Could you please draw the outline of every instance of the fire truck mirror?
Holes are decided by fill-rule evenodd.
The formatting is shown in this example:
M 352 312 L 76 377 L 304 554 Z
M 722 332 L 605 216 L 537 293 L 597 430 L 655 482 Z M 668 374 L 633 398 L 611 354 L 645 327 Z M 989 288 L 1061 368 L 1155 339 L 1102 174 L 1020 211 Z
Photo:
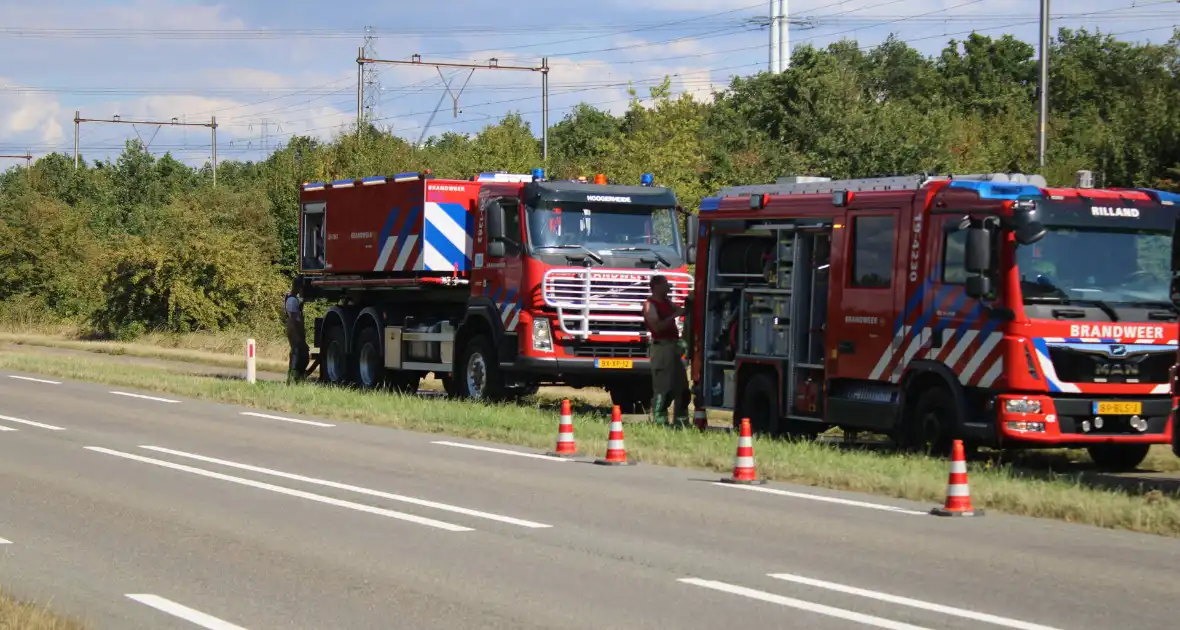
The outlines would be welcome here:
M 974 274 L 988 274 L 992 268 L 992 244 L 991 231 L 987 225 L 981 224 L 975 224 L 967 229 L 965 260 L 965 267 L 968 272 Z
M 993 286 L 991 277 L 983 274 L 976 274 L 967 276 L 965 286 L 966 294 L 970 297 L 977 299 L 983 299 L 991 297 L 993 290 Z
M 497 202 L 494 201 L 486 205 L 487 235 L 489 246 L 493 243 L 498 243 L 503 246 L 502 240 L 505 236 L 505 212 L 503 207 Z M 489 247 L 489 255 L 492 255 L 490 249 Z
M 1020 245 L 1030 245 L 1042 239 L 1046 233 L 1046 229 L 1039 219 L 1040 213 L 1035 203 L 1014 209 L 1012 219 L 1015 238 Z
M 699 217 L 695 215 L 690 214 L 685 217 L 685 258 L 687 264 L 695 264 L 697 247 L 699 232 Z

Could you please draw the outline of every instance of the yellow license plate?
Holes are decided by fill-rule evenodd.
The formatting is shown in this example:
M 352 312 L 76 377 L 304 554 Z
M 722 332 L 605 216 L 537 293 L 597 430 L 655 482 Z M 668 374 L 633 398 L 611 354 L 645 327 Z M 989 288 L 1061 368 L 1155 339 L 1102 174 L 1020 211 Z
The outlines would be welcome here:
M 596 367 L 602 369 L 629 369 L 633 367 L 633 361 L 630 359 L 597 359 L 595 362 Z
M 1121 402 L 1108 401 L 1106 402 L 1095 402 L 1093 406 L 1095 415 L 1138 415 L 1142 413 L 1142 402 Z

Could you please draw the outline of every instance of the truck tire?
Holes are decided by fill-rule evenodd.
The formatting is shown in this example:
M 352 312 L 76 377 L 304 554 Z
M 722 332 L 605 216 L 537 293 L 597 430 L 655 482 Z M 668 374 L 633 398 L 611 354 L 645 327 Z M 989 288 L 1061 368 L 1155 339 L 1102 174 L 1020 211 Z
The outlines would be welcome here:
M 751 377 L 741 389 L 741 397 L 734 415 L 734 427 L 739 430 L 742 418 L 749 418 L 752 432 L 756 434 L 764 434 L 774 436 L 779 433 L 780 421 L 778 410 L 778 387 L 774 380 L 768 373 L 760 372 Z
M 411 395 L 418 393 L 421 383 L 421 377 L 418 373 L 403 371 L 387 371 L 388 387 L 397 393 Z
M 505 394 L 503 381 L 492 342 L 488 336 L 480 334 L 471 338 L 465 346 L 455 376 L 455 389 L 460 398 L 476 400 L 497 401 L 502 400 Z
M 354 376 L 355 384 L 364 389 L 377 389 L 386 387 L 388 382 L 382 349 L 382 341 L 376 328 L 371 325 L 365 325 L 358 334 L 352 355 L 352 372 Z
M 351 381 L 349 366 L 350 362 L 348 357 L 346 340 L 343 327 L 338 325 L 328 327 L 324 334 L 324 339 L 320 354 L 321 365 L 320 372 L 320 380 L 333 385 L 345 385 Z
M 618 383 L 608 388 L 612 404 L 619 406 L 621 414 L 645 414 L 651 411 L 654 394 L 651 382 L 649 378 L 645 383 Z
M 957 411 L 951 394 L 943 387 L 935 386 L 922 392 L 908 417 L 903 417 L 899 433 L 899 444 L 903 450 L 914 451 L 934 456 L 948 455 L 951 449 L 953 428 L 957 425 Z
M 1088 447 L 1087 451 L 1097 467 L 1101 470 L 1109 472 L 1130 472 L 1136 470 L 1149 453 L 1150 444 L 1101 444 Z

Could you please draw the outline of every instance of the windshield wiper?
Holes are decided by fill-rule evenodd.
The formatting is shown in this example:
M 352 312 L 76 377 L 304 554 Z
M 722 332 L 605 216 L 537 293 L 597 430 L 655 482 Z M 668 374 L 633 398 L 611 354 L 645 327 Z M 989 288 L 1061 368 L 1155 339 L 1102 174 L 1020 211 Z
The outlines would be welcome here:
M 659 262 L 663 263 L 666 267 L 672 267 L 672 263 L 652 248 L 642 247 L 621 247 L 611 249 L 612 252 L 629 251 L 639 251 L 648 252 L 655 256 Z
M 1095 306 L 1101 310 L 1110 318 L 1112 322 L 1116 322 L 1120 321 L 1114 308 L 1112 308 L 1108 302 L 1097 299 L 1079 299 L 1072 301 L 1076 304 L 1089 304 Z
M 595 261 L 600 264 L 604 264 L 604 259 L 591 250 L 582 245 L 572 244 L 565 245 L 550 245 L 544 246 L 538 249 L 579 249 L 586 253 L 586 255 Z

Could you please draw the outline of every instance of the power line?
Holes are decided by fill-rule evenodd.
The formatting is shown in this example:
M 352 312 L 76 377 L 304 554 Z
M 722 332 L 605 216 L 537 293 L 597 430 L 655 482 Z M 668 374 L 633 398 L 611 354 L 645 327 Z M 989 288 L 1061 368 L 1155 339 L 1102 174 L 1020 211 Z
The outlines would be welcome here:
M 75 128 L 74 141 L 74 167 L 77 171 L 79 164 L 79 149 L 78 151 L 80 124 L 85 123 L 128 124 L 135 125 L 139 124 L 157 126 L 157 131 L 164 126 L 185 127 L 205 127 L 211 129 L 212 139 L 212 179 L 213 187 L 216 187 L 217 156 L 217 126 L 216 117 L 211 117 L 210 123 L 193 123 L 181 122 L 175 117 L 170 121 L 132 120 L 123 120 L 118 114 L 109 119 L 85 119 L 80 117 L 80 111 L 76 111 L 74 119 Z

